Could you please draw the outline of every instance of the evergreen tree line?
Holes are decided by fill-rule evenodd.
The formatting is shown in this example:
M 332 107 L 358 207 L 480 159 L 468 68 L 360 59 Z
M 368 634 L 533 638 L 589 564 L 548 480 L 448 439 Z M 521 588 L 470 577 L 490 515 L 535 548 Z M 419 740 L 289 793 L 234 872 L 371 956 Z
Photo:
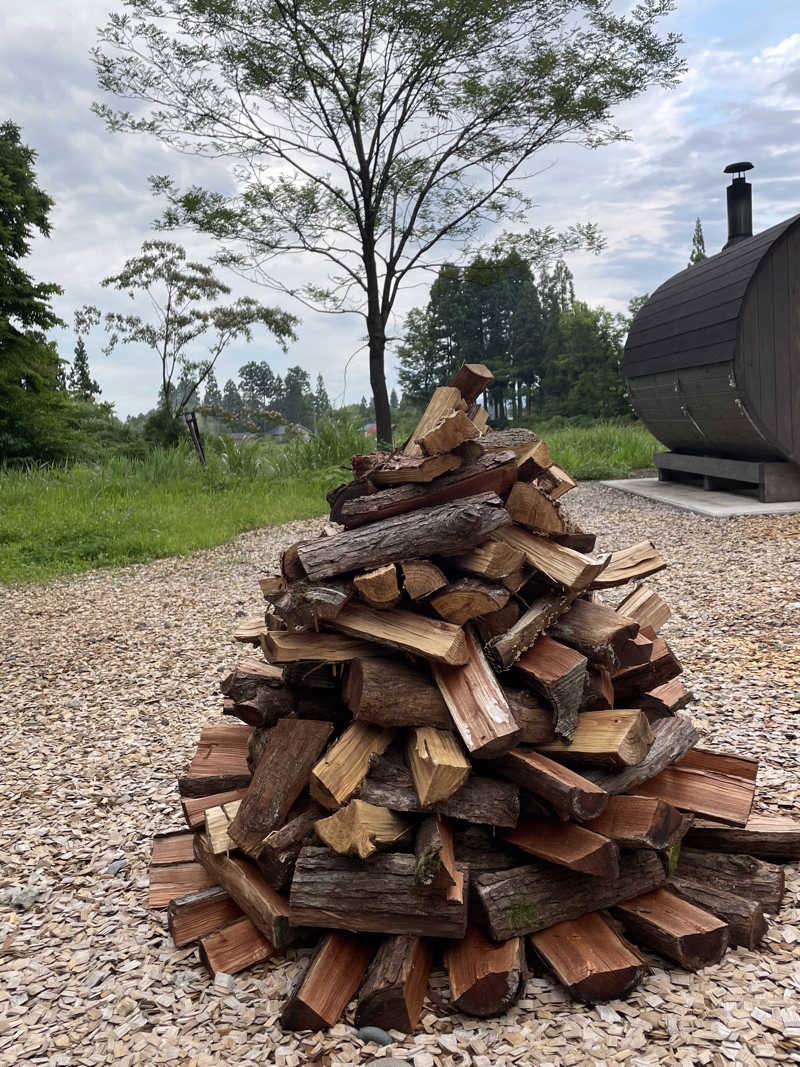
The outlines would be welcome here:
M 399 378 L 406 398 L 422 401 L 437 386 L 448 380 L 463 362 L 486 363 L 496 378 L 486 400 L 494 423 L 527 417 L 578 416 L 605 418 L 629 414 L 622 372 L 623 343 L 630 320 L 576 300 L 573 275 L 562 260 L 536 274 L 515 251 L 500 258 L 477 258 L 465 268 L 444 264 L 431 288 L 428 304 L 407 314 L 403 342 L 398 346 Z
M 207 377 L 201 403 L 190 398 L 187 407 L 196 407 L 204 414 L 220 418 L 228 424 L 266 431 L 278 418 L 313 429 L 317 419 L 331 411 L 331 406 L 322 375 L 318 375 L 313 390 L 308 372 L 299 366 L 290 367 L 283 378 L 274 372 L 266 361 L 250 361 L 239 368 L 238 381 L 228 378 L 221 390 L 212 370 Z M 179 395 L 192 387 L 192 383 L 180 381 L 177 388 Z

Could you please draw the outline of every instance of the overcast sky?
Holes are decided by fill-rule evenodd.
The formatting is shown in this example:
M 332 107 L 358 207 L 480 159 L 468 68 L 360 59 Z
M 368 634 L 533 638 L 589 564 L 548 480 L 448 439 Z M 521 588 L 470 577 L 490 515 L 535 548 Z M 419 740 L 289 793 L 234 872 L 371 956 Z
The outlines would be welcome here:
M 606 235 L 607 248 L 600 257 L 578 255 L 570 259 L 579 298 L 622 311 L 631 297 L 650 290 L 686 265 L 696 215 L 702 218 L 708 252 L 718 251 L 725 239 L 723 166 L 742 159 L 754 161 L 754 226 L 757 231 L 800 211 L 800 13 L 796 0 L 678 0 L 677 10 L 664 26 L 683 34 L 688 73 L 675 91 L 655 90 L 618 113 L 617 120 L 631 132 L 632 140 L 593 152 L 566 146 L 536 160 L 548 168 L 528 184 L 536 203 L 529 225 L 564 227 L 575 221 L 594 220 Z M 73 308 L 87 302 L 109 305 L 109 294 L 97 285 L 139 249 L 159 211 L 146 183 L 148 174 L 170 174 L 185 182 L 214 185 L 213 166 L 202 160 L 179 156 L 148 138 L 108 133 L 89 107 L 99 97 L 88 52 L 114 0 L 28 0 L 4 11 L 0 50 L 0 122 L 9 117 L 22 128 L 23 140 L 37 151 L 39 183 L 54 199 L 51 240 L 38 240 L 27 267 L 38 280 L 58 281 L 66 291 L 56 304 L 61 317 L 70 322 Z M 262 289 L 260 299 L 294 310 L 302 319 L 298 340 L 284 355 L 264 333 L 254 345 L 232 348 L 217 366 L 220 385 L 248 359 L 266 359 L 278 373 L 297 363 L 314 377 L 322 372 L 331 398 L 352 402 L 369 393 L 366 353 L 354 356 L 345 377 L 345 364 L 363 342 L 360 318 L 316 315 Z M 155 401 L 159 373 L 152 353 L 122 347 L 109 360 L 100 353 L 101 337 L 96 335 L 88 344 L 93 373 L 121 416 L 149 409 Z M 427 282 L 398 304 L 396 331 L 408 306 L 426 301 Z M 75 339 L 69 330 L 58 333 L 61 356 L 70 358 Z M 177 235 L 196 254 L 211 250 L 190 233 Z M 285 269 L 315 277 L 314 264 L 293 261 Z M 388 356 L 390 384 L 395 382 L 394 360 Z M 246 289 L 232 276 L 236 296 Z

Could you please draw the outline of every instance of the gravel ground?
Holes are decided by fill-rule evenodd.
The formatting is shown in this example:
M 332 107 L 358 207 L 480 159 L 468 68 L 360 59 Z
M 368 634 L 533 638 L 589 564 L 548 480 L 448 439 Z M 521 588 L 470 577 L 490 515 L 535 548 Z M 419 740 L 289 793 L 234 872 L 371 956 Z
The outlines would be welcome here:
M 145 902 L 151 833 L 181 826 L 174 779 L 191 755 L 202 723 L 219 713 L 218 678 L 247 651 L 229 641 L 235 617 L 260 609 L 257 574 L 274 569 L 280 549 L 320 528 L 317 522 L 299 522 L 242 535 L 231 544 L 187 558 L 86 575 L 52 585 L 0 592 L 2 604 L 3 836 L 0 851 L 0 1033 L 0 1064 L 246 1064 L 365 1064 L 381 1053 L 342 1022 L 325 1035 L 282 1035 L 276 1020 L 298 965 L 294 956 L 236 975 L 231 992 L 212 986 L 191 950 L 175 951 L 166 933 L 164 913 L 147 913 Z M 800 516 L 715 520 L 698 517 L 593 484 L 569 495 L 569 510 L 586 529 L 602 530 L 601 547 L 619 547 L 650 536 L 672 566 L 652 580 L 675 610 L 664 632 L 685 665 L 686 680 L 698 697 L 693 713 L 709 744 L 761 757 L 759 808 L 779 813 L 800 809 L 798 730 L 800 726 Z M 419 1032 L 386 1050 L 417 1067 L 511 1064 L 758 1064 L 800 1061 L 800 969 L 794 947 L 800 943 L 800 868 L 787 868 L 789 892 L 760 953 L 732 949 L 720 965 L 691 976 L 652 958 L 653 972 L 630 999 L 592 1008 L 571 1003 L 545 973 L 532 977 L 523 1000 L 502 1019 L 481 1021 L 449 1012 L 444 977 L 437 973 Z

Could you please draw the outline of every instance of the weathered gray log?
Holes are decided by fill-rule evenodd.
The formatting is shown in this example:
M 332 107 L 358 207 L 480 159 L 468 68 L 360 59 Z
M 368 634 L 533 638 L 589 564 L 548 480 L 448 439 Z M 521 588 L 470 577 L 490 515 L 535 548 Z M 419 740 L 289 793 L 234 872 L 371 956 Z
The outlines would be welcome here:
M 758 946 L 766 934 L 768 927 L 762 906 L 756 901 L 732 893 L 706 881 L 702 882 L 674 875 L 669 879 L 669 889 L 696 906 L 715 915 L 729 925 L 730 943 L 753 949 Z
M 315 822 L 328 813 L 314 801 L 306 799 L 293 809 L 284 825 L 272 831 L 265 837 L 257 860 L 259 868 L 269 884 L 278 891 L 287 890 L 290 884 L 296 860 L 303 845 L 316 843 Z
M 766 859 L 800 859 L 800 820 L 787 816 L 763 814 L 752 814 L 744 827 L 729 827 L 699 820 L 695 820 L 686 838 L 686 844 L 693 847 L 728 853 L 742 853 Z
M 783 867 L 748 856 L 725 853 L 714 853 L 682 846 L 675 873 L 679 877 L 684 877 L 697 882 L 707 882 L 735 894 L 758 902 L 765 911 L 778 913 L 785 890 L 785 873 Z
M 559 617 L 568 610 L 570 601 L 568 597 L 557 595 L 545 595 L 536 599 L 529 608 L 506 633 L 500 635 L 487 642 L 486 651 L 491 661 L 501 669 L 508 668 L 525 652 L 532 647 L 539 635 L 545 630 L 550 629 Z
M 618 613 L 598 602 L 577 599 L 566 613 L 562 614 L 548 629 L 549 635 L 579 651 L 592 662 L 597 663 L 613 672 L 619 668 L 619 652 L 629 638 L 636 636 L 639 630 L 639 623 Z
M 548 742 L 554 740 L 553 710 L 543 706 L 529 689 L 512 688 L 503 684 L 502 688 L 510 709 L 521 731 L 519 739 L 519 744 L 534 745 Z
M 364 570 L 402 559 L 424 558 L 434 555 L 446 556 L 455 555 L 486 540 L 489 534 L 511 521 L 496 493 L 486 492 L 461 500 L 419 510 L 410 515 L 400 515 L 374 523 L 365 528 L 350 530 L 307 543 L 298 549 L 299 559 L 309 578 L 314 581 L 355 570 Z
M 633 791 L 636 786 L 654 777 L 664 769 L 683 757 L 699 741 L 699 735 L 690 720 L 677 716 L 655 722 L 652 726 L 654 740 L 646 757 L 640 764 L 617 771 L 609 771 L 604 769 L 586 768 L 584 776 L 609 793 L 614 794 Z
M 359 1028 L 369 1026 L 410 1033 L 416 1029 L 428 983 L 432 962 L 432 952 L 428 943 L 420 938 L 394 934 L 384 940 L 375 957 L 358 996 L 355 1023 Z
M 667 880 L 664 867 L 656 852 L 640 850 L 621 855 L 619 877 L 607 879 L 579 873 L 543 862 L 506 871 L 478 875 L 475 880 L 475 890 L 484 922 L 491 936 L 497 941 L 541 930 L 558 923 L 609 907 L 661 886 Z
M 466 890 L 461 901 L 443 895 L 438 889 L 419 885 L 416 880 L 416 861 L 413 855 L 402 853 L 384 853 L 373 856 L 368 864 L 338 855 L 325 848 L 304 847 L 297 861 L 290 894 L 290 916 L 295 925 L 311 925 L 362 932 L 390 933 L 429 937 L 462 938 L 466 929 Z
M 453 723 L 443 697 L 427 671 L 409 664 L 400 659 L 377 658 L 356 660 L 349 663 L 341 695 L 355 718 L 384 727 L 403 726 L 427 726 L 443 729 L 453 729 Z
M 584 693 L 584 683 L 588 661 L 582 654 L 542 633 L 537 639 L 533 646 L 516 661 L 514 668 L 516 674 L 552 705 L 554 712 L 554 731 L 557 737 L 569 741 L 573 738 Z
M 283 620 L 289 629 L 316 629 L 320 623 L 333 621 L 351 598 L 351 590 L 345 582 L 329 582 L 325 584 L 317 584 L 303 580 L 292 582 L 284 593 L 273 601 L 273 613 Z
M 515 455 L 508 451 L 486 455 L 424 485 L 406 485 L 394 487 L 348 500 L 341 507 L 339 520 L 349 530 L 365 525 L 412 513 L 453 502 L 460 502 L 475 495 L 489 493 L 503 496 L 516 479 Z M 419 552 L 419 559 L 436 554 L 435 550 Z M 480 542 L 476 540 L 462 546 L 462 551 L 475 546 Z M 396 559 L 411 558 L 397 555 Z

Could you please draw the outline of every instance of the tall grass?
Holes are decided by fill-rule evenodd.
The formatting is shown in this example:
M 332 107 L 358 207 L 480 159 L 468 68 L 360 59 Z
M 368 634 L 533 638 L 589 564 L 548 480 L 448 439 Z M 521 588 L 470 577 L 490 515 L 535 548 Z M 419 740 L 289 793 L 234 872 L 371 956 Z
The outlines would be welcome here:
M 662 447 L 654 436 L 640 423 L 622 419 L 582 423 L 572 420 L 554 419 L 531 424 L 538 435 L 546 440 L 551 455 L 556 462 L 579 480 L 611 479 L 629 477 L 633 471 L 652 467 L 653 452 Z

